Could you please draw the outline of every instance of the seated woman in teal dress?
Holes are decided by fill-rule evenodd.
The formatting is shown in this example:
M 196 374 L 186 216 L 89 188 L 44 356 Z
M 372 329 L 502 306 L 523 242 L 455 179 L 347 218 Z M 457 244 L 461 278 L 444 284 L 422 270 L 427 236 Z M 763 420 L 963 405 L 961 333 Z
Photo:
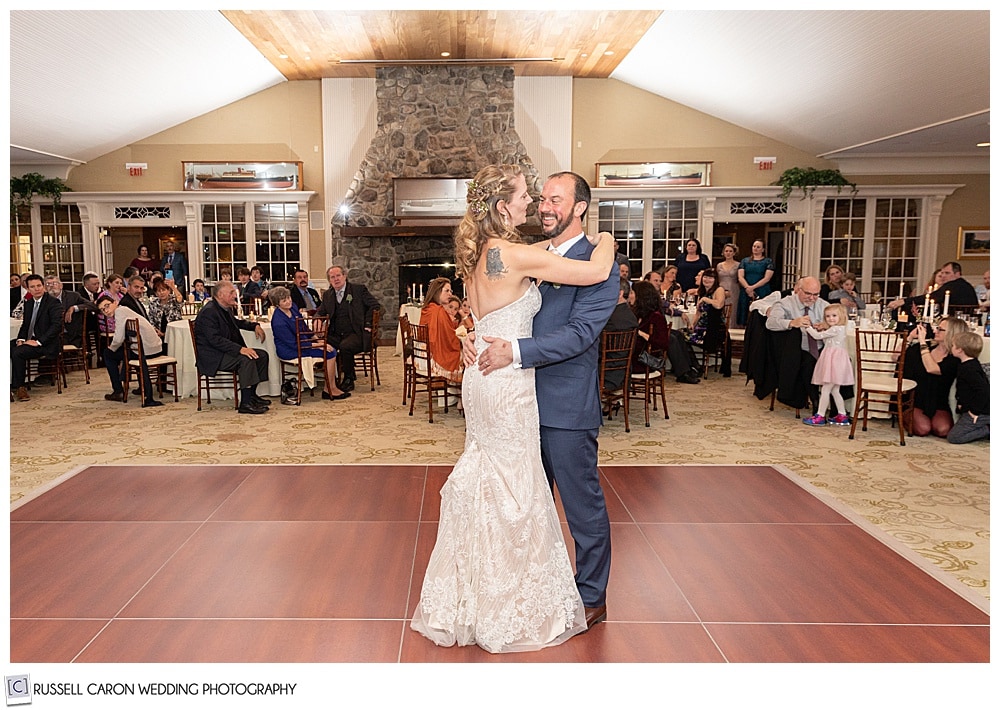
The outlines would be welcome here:
M 298 319 L 300 315 L 299 309 L 292 301 L 290 290 L 282 286 L 270 288 L 269 299 L 275 307 L 271 315 L 272 330 L 276 352 L 280 360 L 297 360 L 299 355 L 298 340 L 306 336 L 299 333 Z M 350 394 L 339 389 L 336 384 L 336 350 L 324 341 L 308 343 L 309 348 L 303 348 L 302 355 L 322 359 L 324 355 L 323 345 L 327 352 L 326 368 L 324 374 L 324 386 L 323 399 L 337 400 L 349 398 Z

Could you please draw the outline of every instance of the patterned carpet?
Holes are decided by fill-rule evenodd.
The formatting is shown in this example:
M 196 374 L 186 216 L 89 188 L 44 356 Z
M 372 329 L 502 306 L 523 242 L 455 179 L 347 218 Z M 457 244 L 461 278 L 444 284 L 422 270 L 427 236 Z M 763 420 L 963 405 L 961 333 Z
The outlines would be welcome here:
M 661 412 L 651 412 L 651 427 L 644 427 L 641 401 L 633 404 L 630 433 L 625 433 L 621 413 L 600 433 L 601 464 L 764 464 L 785 466 L 823 492 L 841 502 L 983 596 L 989 599 L 989 442 L 955 446 L 934 438 L 908 438 L 906 447 L 899 447 L 896 430 L 883 420 L 873 423 L 853 441 L 848 440 L 848 427 L 807 428 L 782 404 L 771 413 L 739 375 L 727 380 L 713 373 L 699 385 L 680 385 L 668 378 L 667 393 L 670 420 L 664 420 Z M 93 373 L 91 385 L 84 384 L 82 373 L 71 373 L 69 387 L 59 396 L 52 387 L 34 388 L 31 401 L 11 404 L 10 503 L 35 495 L 66 474 L 92 464 L 254 464 L 391 462 L 452 464 L 464 445 L 464 419 L 453 409 L 446 415 L 437 409 L 433 425 L 427 422 L 426 399 L 420 400 L 412 418 L 401 402 L 401 361 L 387 347 L 380 349 L 382 385 L 373 394 L 363 378 L 351 399 L 333 403 L 305 396 L 301 407 L 274 405 L 265 416 L 236 415 L 230 401 L 215 402 L 198 413 L 194 398 L 152 409 L 140 409 L 137 396 L 125 405 L 106 402 L 102 396 L 110 390 L 103 370 Z

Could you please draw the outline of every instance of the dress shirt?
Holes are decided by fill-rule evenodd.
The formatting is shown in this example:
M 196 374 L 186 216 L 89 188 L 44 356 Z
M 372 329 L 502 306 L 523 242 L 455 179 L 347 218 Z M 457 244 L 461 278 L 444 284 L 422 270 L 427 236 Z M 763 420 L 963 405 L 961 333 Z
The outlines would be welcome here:
M 790 330 L 790 321 L 805 315 L 805 306 L 794 293 L 779 300 L 771 309 L 766 321 L 767 330 L 778 331 Z M 824 300 L 818 298 L 814 304 L 810 306 L 809 315 L 811 321 L 814 325 L 823 322 L 823 314 L 828 303 Z M 810 352 L 810 336 L 802 329 L 801 349 Z

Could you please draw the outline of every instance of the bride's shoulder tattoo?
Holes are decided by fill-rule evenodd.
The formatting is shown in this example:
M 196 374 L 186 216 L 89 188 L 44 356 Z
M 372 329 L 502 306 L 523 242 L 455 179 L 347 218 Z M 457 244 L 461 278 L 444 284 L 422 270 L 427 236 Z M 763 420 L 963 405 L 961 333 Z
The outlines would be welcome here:
M 488 279 L 492 281 L 501 279 L 508 271 L 501 258 L 501 251 L 499 247 L 492 247 L 487 250 L 486 261 L 486 275 Z

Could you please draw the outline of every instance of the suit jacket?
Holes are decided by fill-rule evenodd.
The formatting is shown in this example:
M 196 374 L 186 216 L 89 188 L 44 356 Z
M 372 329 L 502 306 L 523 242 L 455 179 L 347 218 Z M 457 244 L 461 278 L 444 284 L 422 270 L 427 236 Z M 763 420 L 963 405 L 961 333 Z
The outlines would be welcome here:
M 211 376 L 218 372 L 224 354 L 240 355 L 240 350 L 247 346 L 239 330 L 255 330 L 256 324 L 247 321 L 237 320 L 230 310 L 223 307 L 213 298 L 202 307 L 195 319 L 195 336 L 197 343 L 197 368 L 204 374 Z
M 18 333 L 17 339 L 27 341 L 32 315 L 35 309 L 39 309 L 35 321 L 33 339 L 39 342 L 44 356 L 53 357 L 59 352 L 61 345 L 60 337 L 63 327 L 63 310 L 61 302 L 46 292 L 40 300 L 30 299 L 25 302 L 23 321 Z
M 628 330 L 639 327 L 639 323 L 635 315 L 627 303 L 619 303 L 615 307 L 610 316 L 603 330 L 615 332 Z
M 605 281 L 591 286 L 581 287 L 562 285 L 557 288 L 549 282 L 543 282 L 540 288 L 542 304 L 533 321 L 533 337 L 518 339 L 523 368 L 535 367 L 536 391 L 541 425 L 552 428 L 572 430 L 598 430 L 602 420 L 599 391 L 598 370 L 600 333 L 616 305 L 620 282 L 620 272 L 616 262 Z M 594 248 L 584 237 L 571 247 L 565 258 L 588 260 Z
M 187 292 L 188 265 L 182 252 L 174 251 L 172 255 L 173 259 L 172 264 L 173 278 L 176 285 L 181 292 Z M 161 270 L 166 277 L 168 267 L 167 262 L 168 257 L 165 255 L 161 262 Z
M 255 299 L 262 298 L 262 290 L 259 284 L 249 280 L 245 286 L 241 281 L 236 281 L 235 283 L 242 304 L 253 304 Z
M 362 338 L 364 349 L 369 349 L 372 335 L 366 328 L 372 328 L 374 310 L 381 308 L 379 302 L 373 297 L 365 286 L 348 282 L 345 286 L 344 296 L 342 302 L 338 304 L 336 298 L 336 292 L 332 287 L 324 293 L 321 304 L 317 311 L 317 315 L 330 317 L 328 334 L 334 332 L 337 309 L 346 307 L 350 321 L 352 333 Z
M 289 288 L 293 302 L 301 310 L 306 310 L 310 307 L 306 303 L 304 298 L 297 285 L 291 284 Z M 321 304 L 321 299 L 318 292 L 314 289 L 308 286 L 306 289 L 312 297 L 318 310 Z
M 127 291 L 120 300 L 119 304 L 127 307 L 131 310 L 140 315 L 148 321 L 150 321 L 148 311 L 142 304 L 142 303 L 133 298 Z
M 59 299 L 64 315 L 66 311 L 78 306 L 80 307 L 77 313 L 73 315 L 69 323 L 65 323 L 65 329 L 64 342 L 67 344 L 72 344 L 78 347 L 82 347 L 82 338 L 83 320 L 87 315 L 83 299 L 77 292 L 63 289 Z
M 961 277 L 943 284 L 930 295 L 931 300 L 937 303 L 939 307 L 939 312 L 943 304 L 946 292 L 950 292 L 949 304 L 959 306 L 973 306 L 978 305 L 979 301 L 975 289 L 968 281 Z

